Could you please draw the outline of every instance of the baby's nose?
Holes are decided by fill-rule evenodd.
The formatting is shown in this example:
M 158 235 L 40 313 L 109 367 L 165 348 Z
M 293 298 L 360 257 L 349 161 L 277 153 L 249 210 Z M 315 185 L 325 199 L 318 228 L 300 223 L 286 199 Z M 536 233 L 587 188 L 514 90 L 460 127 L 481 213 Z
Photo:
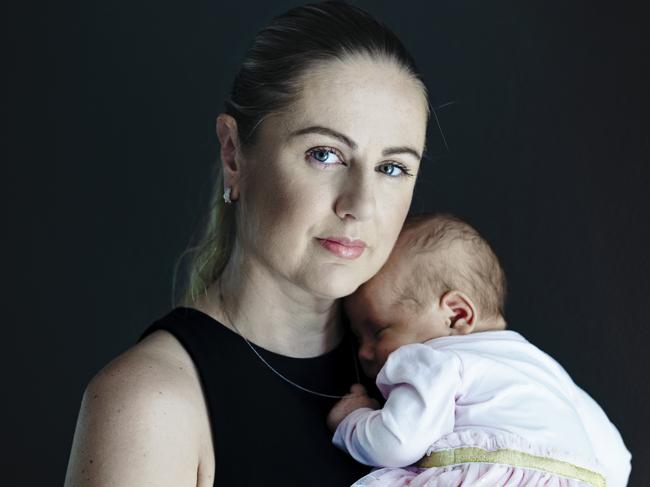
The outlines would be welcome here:
M 359 358 L 361 362 L 372 362 L 374 359 L 374 349 L 367 343 L 365 343 L 360 346 L 358 353 Z

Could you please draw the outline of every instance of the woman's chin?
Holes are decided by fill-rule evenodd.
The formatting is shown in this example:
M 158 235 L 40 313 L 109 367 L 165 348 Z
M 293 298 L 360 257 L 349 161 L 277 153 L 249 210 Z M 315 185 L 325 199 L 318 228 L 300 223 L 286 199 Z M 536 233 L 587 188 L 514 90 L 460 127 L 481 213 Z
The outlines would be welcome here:
M 337 273 L 333 272 L 311 283 L 310 287 L 315 293 L 324 298 L 337 299 L 347 296 L 353 293 L 362 283 L 358 278 L 358 276 L 351 276 L 350 273 L 341 273 L 341 275 L 336 275 Z

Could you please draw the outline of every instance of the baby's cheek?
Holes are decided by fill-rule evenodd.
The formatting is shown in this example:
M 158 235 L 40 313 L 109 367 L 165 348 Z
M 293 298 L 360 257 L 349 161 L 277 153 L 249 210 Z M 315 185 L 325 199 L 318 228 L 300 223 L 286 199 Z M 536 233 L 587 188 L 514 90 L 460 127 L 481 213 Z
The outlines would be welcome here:
M 390 354 L 393 350 L 393 347 L 390 346 L 390 344 L 381 344 L 377 346 L 376 356 L 378 364 L 379 362 L 380 367 L 384 365 Z

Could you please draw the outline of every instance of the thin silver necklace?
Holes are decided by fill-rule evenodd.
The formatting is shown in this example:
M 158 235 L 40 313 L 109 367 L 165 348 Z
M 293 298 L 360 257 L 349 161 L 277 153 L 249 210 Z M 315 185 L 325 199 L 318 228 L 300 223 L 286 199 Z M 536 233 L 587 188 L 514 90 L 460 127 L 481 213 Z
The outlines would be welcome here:
M 246 343 L 258 358 L 272 371 L 283 380 L 295 387 L 303 391 L 317 396 L 334 399 L 340 399 L 346 396 L 327 394 L 312 390 L 302 386 L 289 379 L 278 371 L 265 360 L 261 355 L 243 334 L 239 332 L 234 322 L 231 318 L 224 304 L 223 293 L 222 294 L 221 282 L 219 282 L 219 292 L 221 303 L 221 307 L 226 314 L 229 320 L 231 325 L 239 336 L 243 338 Z M 357 363 L 353 346 L 352 347 L 352 353 L 357 383 L 361 382 Z

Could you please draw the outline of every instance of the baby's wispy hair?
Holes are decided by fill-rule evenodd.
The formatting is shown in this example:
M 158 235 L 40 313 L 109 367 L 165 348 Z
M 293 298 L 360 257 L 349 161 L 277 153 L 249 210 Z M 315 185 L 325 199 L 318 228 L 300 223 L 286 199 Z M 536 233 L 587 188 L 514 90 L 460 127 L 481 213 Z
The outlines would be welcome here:
M 436 213 L 409 216 L 405 222 L 395 248 L 411 265 L 411 271 L 394 282 L 399 297 L 405 303 L 411 303 L 416 310 L 421 310 L 448 291 L 453 290 L 462 291 L 472 299 L 478 308 L 477 312 L 481 320 L 488 320 L 504 316 L 506 292 L 506 281 L 505 274 L 490 244 L 469 224 L 450 214 Z

